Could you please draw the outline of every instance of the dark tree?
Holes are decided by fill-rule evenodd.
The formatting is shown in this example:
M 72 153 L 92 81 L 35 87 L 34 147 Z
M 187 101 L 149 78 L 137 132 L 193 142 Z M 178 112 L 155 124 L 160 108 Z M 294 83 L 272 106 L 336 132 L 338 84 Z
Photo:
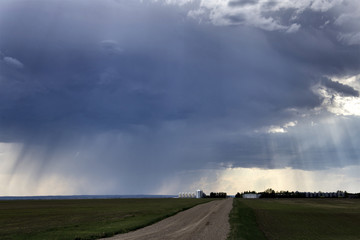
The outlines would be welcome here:
M 227 194 L 223 192 L 215 192 L 217 193 L 211 192 L 210 194 L 210 198 L 226 198 L 227 196 Z

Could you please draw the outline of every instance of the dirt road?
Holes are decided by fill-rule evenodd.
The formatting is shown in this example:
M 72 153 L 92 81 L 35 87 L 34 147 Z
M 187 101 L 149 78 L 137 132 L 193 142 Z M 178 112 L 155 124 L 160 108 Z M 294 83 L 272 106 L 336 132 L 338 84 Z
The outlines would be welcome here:
M 136 240 L 140 239 L 147 240 L 153 239 L 160 240 L 178 239 L 185 240 L 200 240 L 204 239 L 211 240 L 219 240 L 226 239 L 228 233 L 230 229 L 228 221 L 228 217 L 229 213 L 232 208 L 232 199 L 227 199 L 225 200 L 218 200 L 196 206 L 188 210 L 179 213 L 173 216 L 154 224 L 138 230 L 124 234 L 120 234 L 106 239 L 107 240 Z

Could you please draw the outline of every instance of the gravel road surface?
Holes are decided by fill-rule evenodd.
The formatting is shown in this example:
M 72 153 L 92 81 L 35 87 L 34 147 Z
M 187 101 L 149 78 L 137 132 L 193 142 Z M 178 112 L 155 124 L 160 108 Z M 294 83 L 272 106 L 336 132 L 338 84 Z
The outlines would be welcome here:
M 232 208 L 233 199 L 228 199 L 224 200 L 217 200 L 207 203 L 199 205 L 156 223 L 141 229 L 131 232 L 114 236 L 109 238 L 105 238 L 104 240 L 150 240 L 168 240 L 172 239 L 189 240 L 221 240 L 226 238 L 230 228 L 228 221 L 229 212 Z

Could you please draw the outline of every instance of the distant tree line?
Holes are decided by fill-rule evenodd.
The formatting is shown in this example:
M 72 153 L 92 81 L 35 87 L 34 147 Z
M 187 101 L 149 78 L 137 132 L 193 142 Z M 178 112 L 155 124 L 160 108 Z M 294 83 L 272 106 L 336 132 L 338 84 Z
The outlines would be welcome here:
M 341 191 L 339 190 L 336 192 L 309 192 L 287 191 L 276 191 L 270 188 L 262 192 L 250 191 L 245 191 L 241 193 L 238 192 L 235 196 L 235 198 L 242 198 L 244 193 L 245 194 L 261 194 L 259 198 L 360 198 L 360 193 L 349 193 L 345 191 Z
M 303 192 L 293 191 L 276 191 L 276 192 L 272 189 L 270 188 L 266 190 L 265 191 L 260 193 L 261 194 L 260 198 L 305 198 L 306 196 L 307 195 Z
M 227 197 L 227 193 L 223 192 L 211 192 L 209 196 L 207 197 L 212 198 L 225 198 Z

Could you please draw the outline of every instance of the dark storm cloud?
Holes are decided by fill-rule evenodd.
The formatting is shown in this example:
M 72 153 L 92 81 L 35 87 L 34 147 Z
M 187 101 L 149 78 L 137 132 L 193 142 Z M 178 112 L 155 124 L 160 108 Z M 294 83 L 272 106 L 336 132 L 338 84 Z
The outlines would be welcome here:
M 331 81 L 330 79 L 323 79 L 321 82 L 323 85 L 345 96 L 348 96 L 359 97 L 359 92 L 357 91 L 353 88 L 347 85 L 342 84 L 338 82 Z
M 148 16 L 152 26 L 151 31 L 141 22 L 124 14 L 111 21 L 112 26 L 105 25 L 106 19 L 97 21 L 93 17 L 78 20 L 75 13 L 80 4 L 76 4 L 70 9 L 67 4 L 59 3 L 65 11 L 69 11 L 67 19 L 60 17 L 54 20 L 57 24 L 56 33 L 46 38 L 46 42 L 40 48 L 36 47 L 42 39 L 38 39 L 42 28 L 47 29 L 47 20 L 52 13 L 51 6 L 44 3 L 40 6 L 26 6 L 31 9 L 16 21 L 18 31 L 10 30 L 2 44 L 2 49 L 13 52 L 22 59 L 28 68 L 15 79 L 10 76 L 3 76 L 8 81 L 17 81 L 20 92 L 12 107 L 3 111 L 2 125 L 9 127 L 14 124 L 17 129 L 47 131 L 57 125 L 73 126 L 77 130 L 88 127 L 92 129 L 127 129 L 128 125 L 134 124 L 155 125 L 168 120 L 194 118 L 221 118 L 228 111 L 234 117 L 241 117 L 245 125 L 251 124 L 254 118 L 259 118 L 263 114 L 277 108 L 283 108 L 306 104 L 312 106 L 317 103 L 315 97 L 309 96 L 305 103 L 302 96 L 293 96 L 285 105 L 281 95 L 273 94 L 285 87 L 292 88 L 292 82 L 298 82 L 297 89 L 306 91 L 309 87 L 309 83 L 298 80 L 303 73 L 293 77 L 291 71 L 295 66 L 283 62 L 279 57 L 270 57 L 271 51 L 261 39 L 261 34 L 253 30 L 243 29 L 251 36 L 245 38 L 229 29 L 223 29 L 221 35 L 214 34 L 215 27 L 209 26 L 200 31 L 201 25 L 193 26 L 191 22 L 180 23 L 169 15 L 166 24 L 160 19 Z M 48 10 L 38 15 L 36 29 L 40 33 L 31 35 L 26 31 L 34 31 L 29 18 L 42 9 Z M 102 28 L 112 30 L 118 29 L 112 35 L 113 40 L 104 40 Z M 257 108 L 250 107 L 246 101 L 257 94 Z M 245 47 L 251 43 L 263 49 L 262 52 L 253 52 Z M 161 11 L 156 4 L 152 9 L 140 9 L 140 14 Z M 271 88 L 263 86 L 268 75 L 272 75 Z M 8 16 L 8 24 L 4 21 L 2 31 L 6 33 L 6 28 L 12 21 L 13 16 Z M 12 41 L 14 37 L 25 40 L 26 44 L 17 43 Z M 124 27 L 130 22 L 137 27 L 136 30 Z M 288 72 L 279 73 L 283 64 L 287 65 Z M 91 29 L 85 28 L 89 21 L 93 24 Z M 292 76 L 290 81 L 284 79 L 282 75 Z M 265 102 L 271 105 L 267 107 L 261 107 Z M 15 91 L 3 88 L 4 92 Z M 261 70 L 255 71 L 259 65 Z M 240 37 L 245 39 L 239 42 Z M 99 11 L 99 15 L 105 14 Z
M 250 5 L 255 4 L 259 1 L 257 0 L 239 0 L 235 1 L 229 1 L 228 4 L 230 7 L 239 7 L 239 6 L 241 7 L 245 5 L 249 5 L 248 4 Z
M 103 40 L 101 43 L 101 47 L 106 51 L 110 53 L 112 53 L 117 54 L 122 52 L 122 50 L 119 45 L 117 41 L 111 40 Z
M 241 14 L 236 14 L 238 15 L 229 15 L 225 17 L 227 19 L 233 23 L 236 24 L 238 24 L 242 22 L 245 22 L 246 20 L 245 16 L 239 15 Z
M 358 74 L 360 59 L 358 56 L 359 46 L 350 44 L 341 40 L 342 34 L 360 30 L 355 27 L 340 26 L 337 22 L 342 15 L 343 5 L 339 5 L 326 11 L 317 12 L 310 8 L 307 8 L 300 12 L 293 8 L 281 9 L 278 11 L 264 11 L 262 16 L 267 17 L 276 18 L 279 23 L 285 26 L 295 23 L 300 26 L 298 31 L 288 34 L 284 37 L 283 33 L 276 31 L 269 32 L 266 36 L 274 49 L 275 49 L 285 57 L 297 62 L 311 71 L 312 73 L 320 75 L 354 75 Z
M 54 1 L 19 1 L 0 3 L 1 60 L 0 85 L 0 142 L 23 142 L 24 147 L 14 166 L 13 173 L 27 162 L 36 161 L 42 166 L 40 172 L 52 171 L 50 166 L 57 167 L 64 173 L 91 176 L 97 173 L 99 180 L 111 176 L 119 181 L 119 188 L 128 181 L 140 186 L 144 181 L 149 185 L 160 182 L 163 174 L 170 177 L 175 171 L 205 167 L 214 163 L 229 162 L 234 166 L 272 168 L 289 167 L 309 169 L 318 169 L 335 165 L 336 160 L 315 164 L 312 157 L 335 148 L 335 144 L 319 145 L 320 153 L 310 148 L 303 153 L 297 146 L 297 140 L 286 135 L 253 134 L 256 130 L 273 125 L 281 126 L 301 116 L 296 111 L 311 110 L 321 106 L 322 99 L 310 89 L 319 82 L 344 95 L 357 97 L 358 93 L 351 87 L 328 80 L 324 80 L 324 76 L 343 76 L 357 73 L 359 64 L 358 46 L 345 44 L 338 40 L 339 25 L 333 23 L 335 11 L 324 12 L 304 11 L 298 17 L 299 30 L 289 34 L 282 31 L 265 31 L 242 25 L 248 19 L 240 14 L 227 15 L 228 20 L 241 26 L 216 26 L 208 23 L 202 24 L 188 16 L 189 6 L 181 7 L 159 3 L 118 1 L 78 1 L 74 2 Z M 276 12 L 281 24 L 289 26 L 295 10 Z M 257 1 L 231 1 L 228 6 L 239 9 L 245 4 L 258 4 Z M 349 153 L 349 163 L 353 163 L 356 154 Z M 307 165 L 301 165 L 302 156 L 306 156 Z M 275 17 L 274 12 L 269 12 L 267 17 Z

